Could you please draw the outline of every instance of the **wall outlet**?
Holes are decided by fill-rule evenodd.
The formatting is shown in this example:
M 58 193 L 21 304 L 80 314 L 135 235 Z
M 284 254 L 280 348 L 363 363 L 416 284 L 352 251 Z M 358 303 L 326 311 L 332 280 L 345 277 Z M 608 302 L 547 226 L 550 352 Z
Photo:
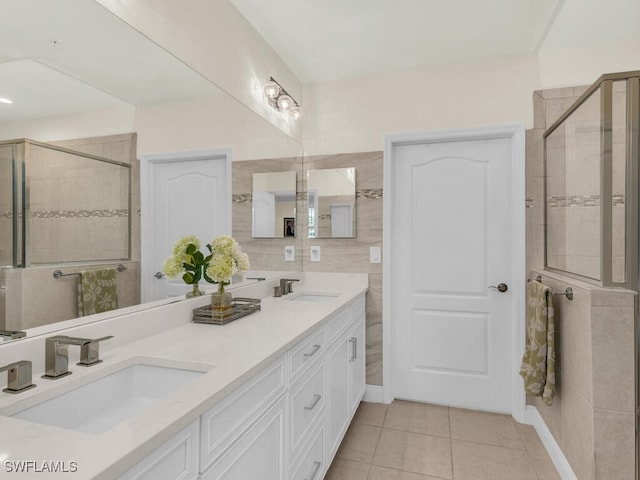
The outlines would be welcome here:
M 381 263 L 381 248 L 379 247 L 370 247 L 370 263 Z
M 291 262 L 295 261 L 295 247 L 289 245 L 284 247 L 284 257 L 285 261 Z
M 310 249 L 310 261 L 313 262 L 320 262 L 321 256 L 321 247 L 319 246 L 311 246 Z

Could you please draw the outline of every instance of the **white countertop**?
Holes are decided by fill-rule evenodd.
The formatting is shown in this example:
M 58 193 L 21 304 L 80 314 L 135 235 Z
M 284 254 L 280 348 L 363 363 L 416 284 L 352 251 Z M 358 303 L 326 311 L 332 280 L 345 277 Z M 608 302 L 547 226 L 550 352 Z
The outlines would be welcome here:
M 258 372 L 279 358 L 305 335 L 322 324 L 334 312 L 367 290 L 367 275 L 305 274 L 304 284 L 294 285 L 294 290 L 334 292 L 341 295 L 328 302 L 296 302 L 283 298 L 262 298 L 262 310 L 223 326 L 195 324 L 186 318 L 176 326 L 140 339 L 110 348 L 107 342 L 101 348 L 102 364 L 88 368 L 77 367 L 70 356 L 69 367 L 73 374 L 55 381 L 40 379 L 42 368 L 34 363 L 33 381 L 38 387 L 17 395 L 0 393 L 0 412 L 7 414 L 13 413 L 15 403 L 20 402 L 20 410 L 59 394 L 59 390 L 89 382 L 119 368 L 121 363 L 131 362 L 134 357 L 159 359 L 160 364 L 189 367 L 208 371 L 132 418 L 101 434 L 89 434 L 0 416 L 0 478 L 83 478 L 111 479 L 123 473 L 205 412 Z M 46 461 L 76 462 L 78 471 L 74 473 L 6 473 L 6 461 L 34 461 L 41 465 Z M 169 312 L 171 305 L 156 308 L 155 315 L 161 317 Z M 119 317 L 119 326 L 110 325 L 112 329 L 127 328 L 127 316 Z M 181 316 L 189 315 L 190 308 L 182 307 Z M 73 330 L 58 333 L 73 336 Z M 246 296 L 245 292 L 239 291 L 234 296 Z

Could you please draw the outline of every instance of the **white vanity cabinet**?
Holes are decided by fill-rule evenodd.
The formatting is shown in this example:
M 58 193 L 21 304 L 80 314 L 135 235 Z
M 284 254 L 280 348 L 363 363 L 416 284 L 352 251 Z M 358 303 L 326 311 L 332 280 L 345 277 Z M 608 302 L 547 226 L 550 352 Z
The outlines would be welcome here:
M 330 348 L 327 355 L 329 390 L 329 406 L 327 412 L 327 450 L 330 458 L 334 456 L 364 393 L 365 385 L 365 319 L 364 312 L 358 314 L 355 320 Z M 352 310 L 355 306 L 359 310 L 359 305 L 352 305 Z
M 330 316 L 319 328 L 315 328 L 280 358 L 237 389 L 196 421 L 130 470 L 121 478 L 165 480 L 172 479 L 229 480 L 322 480 L 364 393 L 365 383 L 365 302 L 363 294 Z

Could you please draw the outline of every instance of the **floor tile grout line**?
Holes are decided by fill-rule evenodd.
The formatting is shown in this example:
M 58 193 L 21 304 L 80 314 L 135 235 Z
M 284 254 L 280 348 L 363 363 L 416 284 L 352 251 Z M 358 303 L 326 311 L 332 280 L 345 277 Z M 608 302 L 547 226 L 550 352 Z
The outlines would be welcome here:
M 455 478 L 454 464 L 453 451 L 453 443 L 451 425 L 451 410 L 449 406 L 447 406 L 447 415 L 449 430 L 449 439 L 450 453 L 451 475 L 452 480 L 456 479 Z

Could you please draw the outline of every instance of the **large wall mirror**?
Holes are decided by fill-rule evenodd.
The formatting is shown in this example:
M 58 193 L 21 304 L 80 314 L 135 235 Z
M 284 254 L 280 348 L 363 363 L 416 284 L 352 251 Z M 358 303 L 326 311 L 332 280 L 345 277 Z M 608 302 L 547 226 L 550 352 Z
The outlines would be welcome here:
M 301 145 L 94 1 L 78 0 L 8 0 L 0 5 L 0 97 L 9 97 L 14 103 L 0 105 L 0 201 L 0 330 L 17 329 L 44 335 L 65 327 L 64 321 L 77 317 L 77 280 L 73 277 L 54 278 L 52 271 L 60 269 L 64 272 L 103 265 L 111 267 L 125 266 L 116 276 L 124 294 L 119 295 L 119 308 L 146 308 L 140 304 L 141 261 L 140 222 L 146 212 L 140 210 L 140 165 L 138 159 L 147 154 L 182 151 L 226 149 L 232 153 L 232 233 L 250 257 L 253 270 L 298 271 L 303 267 L 300 253 L 291 261 L 284 259 L 284 245 L 294 245 L 301 254 L 301 238 L 252 238 L 251 208 L 252 173 L 290 172 L 294 179 L 293 192 L 299 191 L 302 162 Z M 13 228 L 16 215 L 11 177 L 16 152 L 4 142 L 27 138 L 47 155 L 35 160 L 27 205 L 37 214 L 21 237 Z M 30 263 L 19 268 L 14 262 L 14 247 L 28 246 Z M 98 217 L 110 224 L 108 240 L 95 227 Z M 102 169 L 101 157 L 114 169 L 109 178 L 91 171 Z M 65 153 L 71 156 L 58 165 L 51 159 Z M 75 179 L 63 173 L 73 164 Z M 99 321 L 104 315 L 88 317 L 86 321 Z M 46 216 L 58 217 L 56 223 Z
M 355 168 L 345 168 L 326 169 L 316 170 L 307 170 L 308 219 L 309 223 L 308 238 L 351 238 L 356 236 L 356 214 L 355 203 L 356 199 L 355 182 Z

